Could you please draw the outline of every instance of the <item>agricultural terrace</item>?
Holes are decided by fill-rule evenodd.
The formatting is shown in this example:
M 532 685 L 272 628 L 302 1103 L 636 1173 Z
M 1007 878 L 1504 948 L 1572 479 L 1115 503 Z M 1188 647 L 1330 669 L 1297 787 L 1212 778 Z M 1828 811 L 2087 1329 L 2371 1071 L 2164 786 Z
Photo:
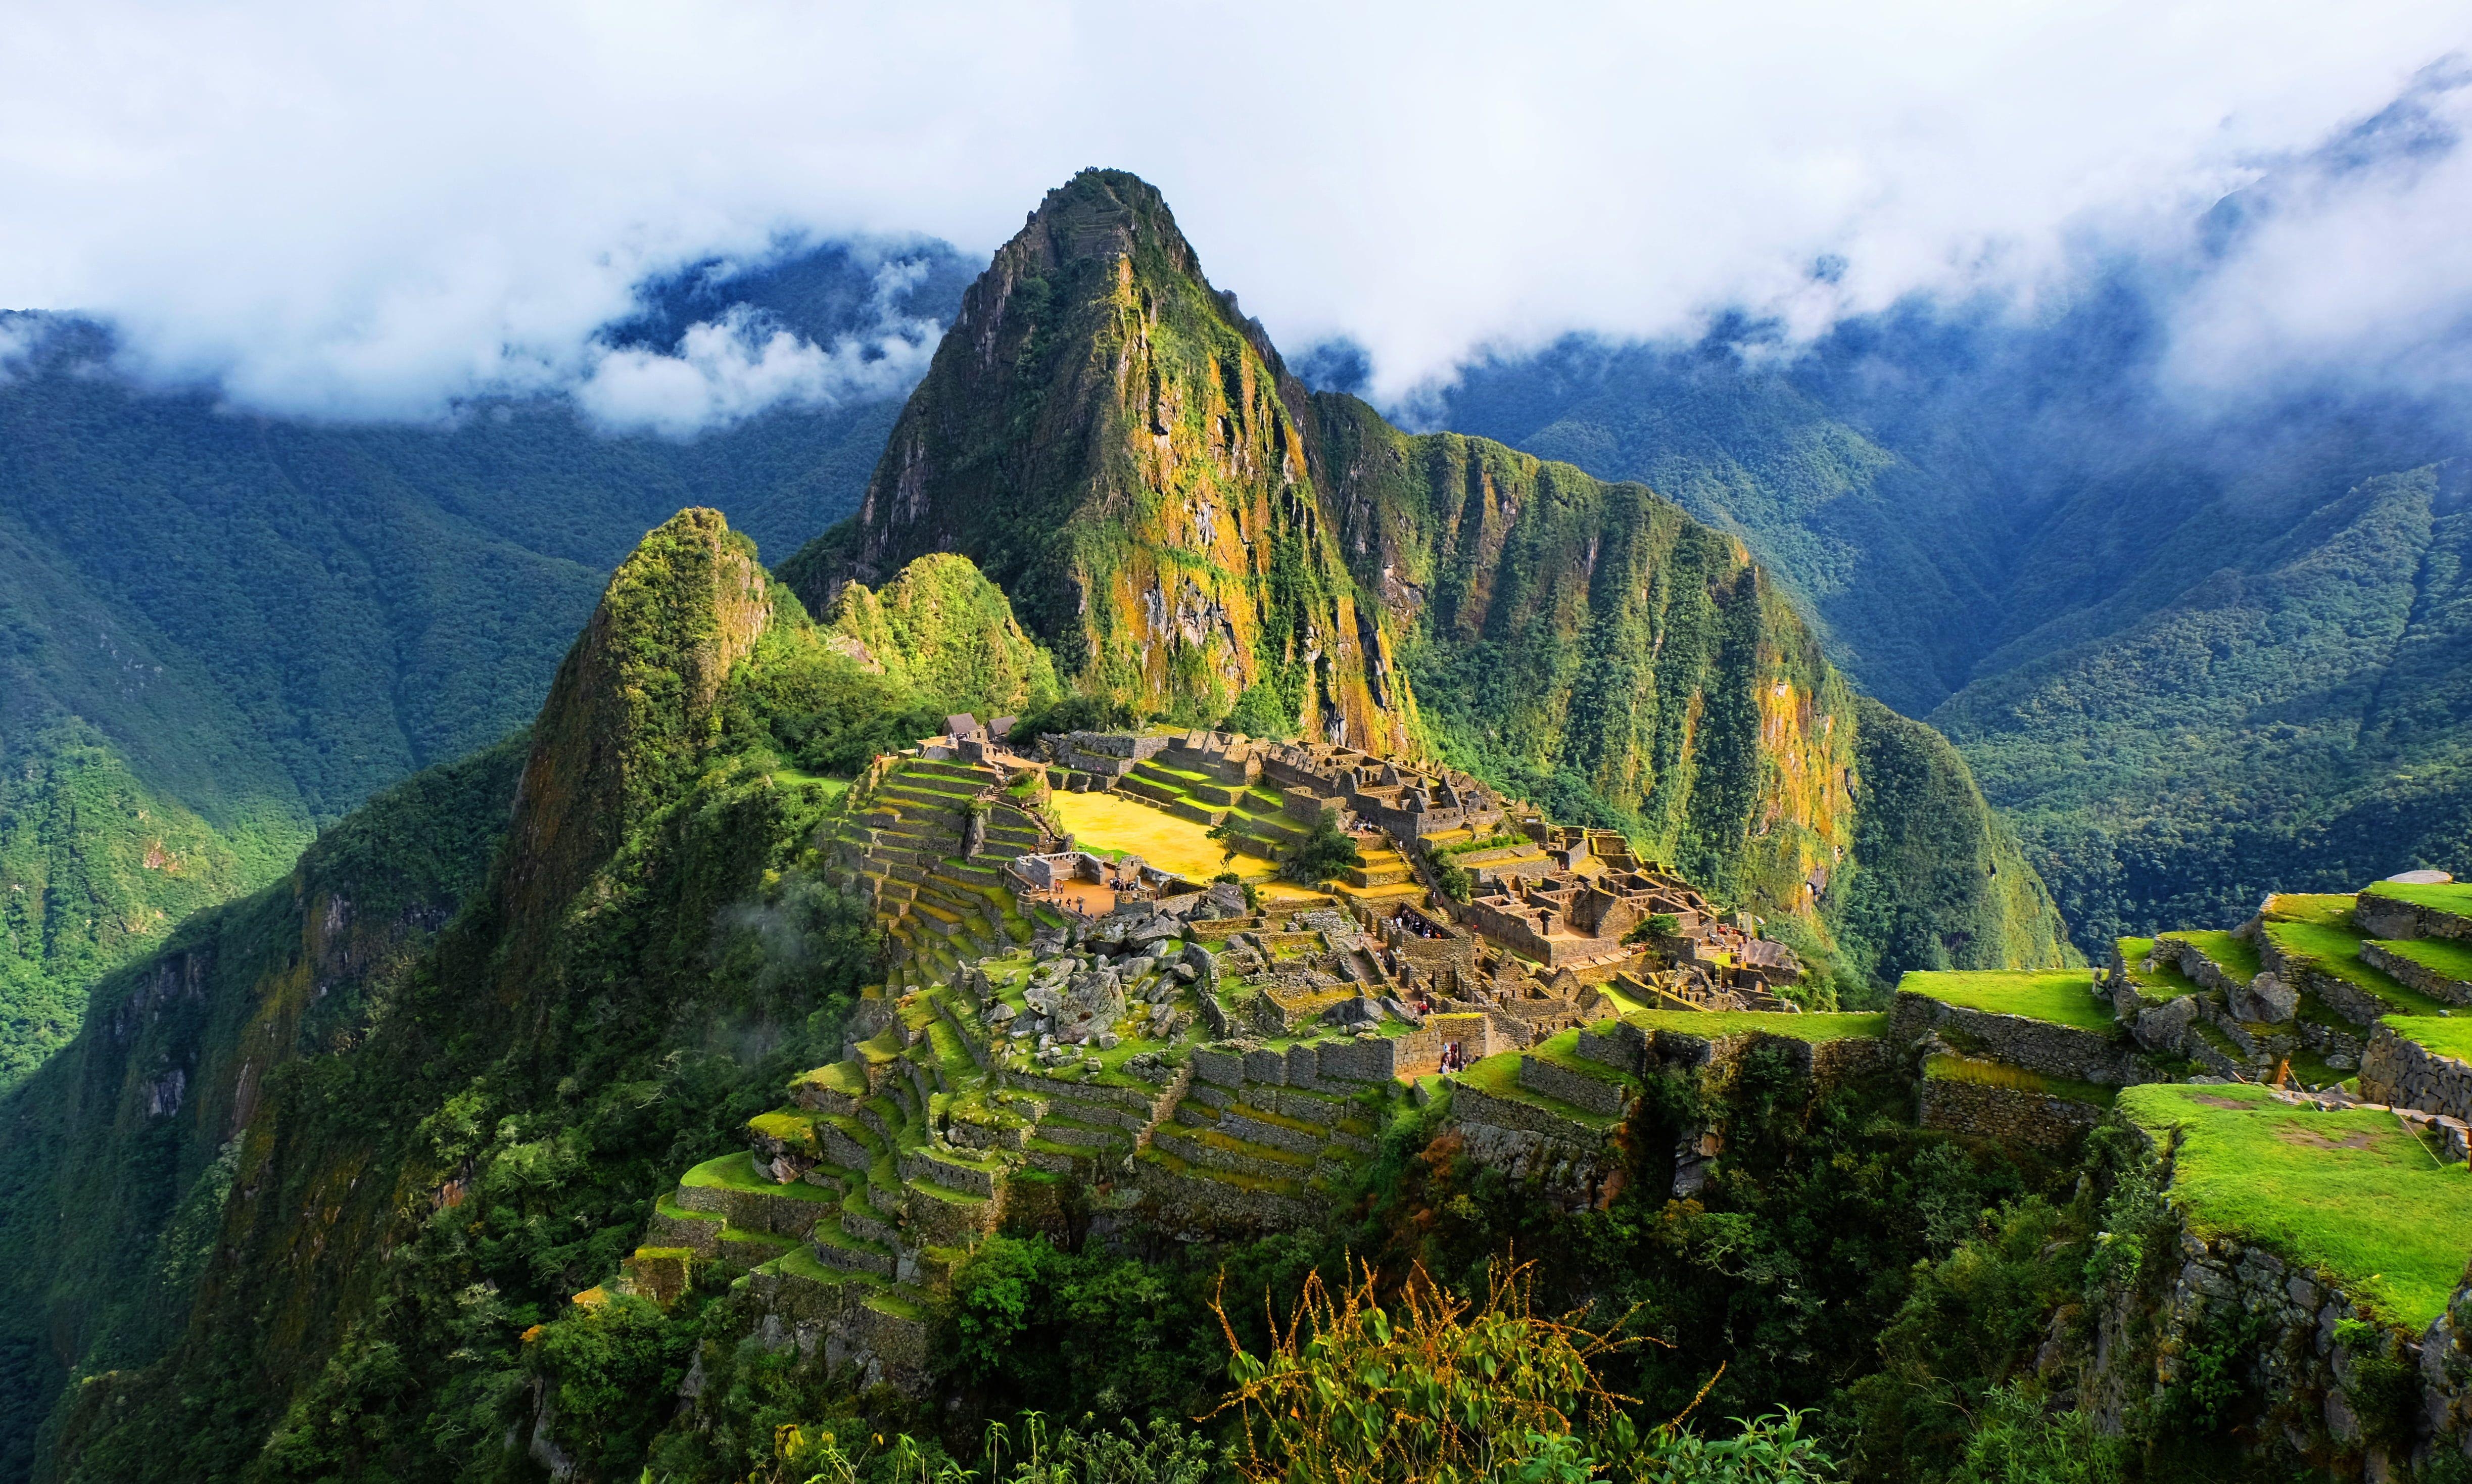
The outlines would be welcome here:
M 1687 1011 L 1639 1010 L 1620 1018 L 1646 1031 L 1665 1030 L 1710 1039 L 1745 1033 L 1761 1033 L 1814 1043 L 1859 1037 L 1878 1037 L 1887 1034 L 1890 1017 L 1884 1012 L 1843 1013 L 1789 1013 L 1766 1011 Z
M 2114 1106 L 2118 1089 L 2073 1079 L 2046 1075 L 2002 1062 L 1943 1052 L 1925 1059 L 1924 1075 L 1932 1080 L 1958 1081 L 2050 1096 L 2104 1108 Z
M 2265 933 L 2287 956 L 2305 963 L 2361 990 L 2403 1014 L 2434 1017 L 2444 1010 L 2444 1003 L 2397 980 L 2360 959 L 2363 935 L 2347 927 L 2323 926 L 2308 922 L 2267 923 Z
M 2195 949 L 2235 981 L 2245 985 L 2254 978 L 2262 967 L 2260 952 L 2255 942 L 2223 930 L 2181 930 L 2161 934 L 2157 942 L 2183 943 Z
M 2383 897 L 2452 914 L 2472 917 L 2472 883 L 2460 883 L 2423 884 L 2388 882 L 2380 882 L 2364 888 L 2364 894 Z
M 2176 961 L 2168 957 L 2148 968 L 2146 961 L 2156 946 L 2154 938 L 2124 937 L 2117 940 L 2117 949 L 2128 978 L 2147 1001 L 2158 1002 L 2200 992 L 2200 987 L 2182 973 Z
M 2428 969 L 2449 979 L 2472 981 L 2472 945 L 2459 940 L 2439 938 L 2383 940 L 2379 946 L 2389 953 Z
M 2197 1234 L 2252 1241 L 2300 1264 L 2321 1269 L 2389 1321 L 2419 1331 L 2442 1312 L 2472 1254 L 2472 1181 L 2460 1167 L 2446 1167 L 2388 1111 L 2322 1111 L 2277 1101 L 2263 1088 L 2241 1085 L 2148 1084 L 2122 1090 L 2117 1106 L 2162 1145 L 2177 1144 L 2169 1195 Z
M 2389 1016 L 2381 1023 L 2400 1036 L 2438 1055 L 2472 1063 L 2472 1016 L 2455 1017 L 2424 1016 Z
M 2023 1017 L 2097 1032 L 2108 1032 L 2116 1024 L 2110 1005 L 2095 997 L 2089 970 L 2060 971 L 1911 971 L 1899 982 L 1900 993 L 1913 993 L 1959 1008 Z

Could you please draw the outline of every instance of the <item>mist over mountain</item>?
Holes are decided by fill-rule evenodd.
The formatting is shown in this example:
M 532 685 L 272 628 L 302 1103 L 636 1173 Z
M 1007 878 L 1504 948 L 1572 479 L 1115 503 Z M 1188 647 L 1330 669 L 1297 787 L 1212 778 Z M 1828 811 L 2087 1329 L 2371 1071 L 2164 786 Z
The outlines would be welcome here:
M 702 389 L 701 412 L 738 394 L 740 415 L 698 437 L 612 430 L 582 392 L 476 402 L 441 425 L 346 424 L 235 411 L 213 387 L 153 390 L 113 372 L 114 334 L 90 320 L 50 316 L 0 316 L 12 354 L 0 378 L 0 1084 L 14 1080 L 73 1029 L 93 978 L 161 938 L 183 915 L 275 879 L 313 835 L 392 782 L 493 742 L 530 717 L 610 568 L 650 528 L 685 504 L 709 504 L 783 552 L 852 509 L 917 365 L 900 348 L 940 333 L 969 269 L 948 247 L 915 242 L 809 245 L 739 269 L 719 262 L 642 286 L 637 313 L 608 328 L 607 344 L 664 405 L 677 404 L 679 377 Z M 840 378 L 807 376 L 816 399 L 743 384 L 761 362 L 686 353 L 717 324 L 730 344 L 786 342 L 792 362 L 842 362 Z M 632 392 L 604 384 L 605 405 Z
M 1582 339 L 1471 366 L 1425 410 L 1429 418 L 1616 478 L 1637 478 L 1750 543 L 1819 618 L 1831 654 L 1875 695 L 1945 729 L 2024 832 L 2083 945 L 2189 918 L 2238 920 L 2273 876 L 2290 884 L 2422 866 L 2464 867 L 2459 766 L 2472 754 L 2472 716 L 2456 703 L 2461 671 L 2432 643 L 2452 624 L 2457 459 L 2472 446 L 2461 398 L 2334 363 L 2312 381 L 2199 396 L 2175 380 L 2172 293 L 2132 263 L 2090 286 L 2040 322 L 1924 303 L 1841 324 L 1806 351 L 1782 350 L 1764 327 L 1738 323 L 1696 344 L 1615 345 Z

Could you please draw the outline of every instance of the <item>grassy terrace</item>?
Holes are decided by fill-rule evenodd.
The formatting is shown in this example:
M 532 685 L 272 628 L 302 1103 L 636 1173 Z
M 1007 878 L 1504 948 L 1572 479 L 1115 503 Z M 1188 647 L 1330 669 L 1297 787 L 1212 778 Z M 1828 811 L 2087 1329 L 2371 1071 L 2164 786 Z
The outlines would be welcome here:
M 2086 971 L 1912 971 L 1905 975 L 1898 986 L 1900 993 L 1913 993 L 1956 1007 L 1994 1013 L 2009 1014 L 2097 1032 L 2109 1032 L 2116 1025 L 2110 1006 L 2093 997 L 2091 977 Z
M 2472 944 L 2451 939 L 2426 938 L 2422 939 L 2381 941 L 2380 946 L 2397 956 L 2408 959 L 2450 979 L 2472 981 Z
M 2183 974 L 2175 962 L 2163 962 L 2151 969 L 2141 967 L 2155 946 L 2154 938 L 2123 937 L 2116 942 L 2129 980 L 2146 1000 L 2156 1001 L 2166 1001 L 2200 991 L 2200 987 Z
M 2220 930 L 2183 930 L 2163 933 L 2158 940 L 2184 943 L 2196 949 L 2238 983 L 2246 984 L 2262 968 L 2259 950 L 2252 941 Z
M 1620 1120 L 1615 1118 L 1594 1114 L 1563 1101 L 1520 1086 L 1517 1080 L 1521 1052 L 1507 1052 L 1481 1059 L 1457 1075 L 1460 1082 L 1503 1100 L 1531 1104 L 1580 1125 L 1595 1129 L 1612 1129 Z M 1609 1076 L 1618 1075 L 1604 1069 Z
M 1625 1015 L 1621 1019 L 1647 1031 L 1666 1030 L 1706 1038 L 1758 1032 L 1815 1043 L 1856 1037 L 1877 1037 L 1887 1034 L 1889 1016 L 1885 1013 L 1793 1013 L 1747 1011 L 1726 1012 L 1638 1010 Z
M 2381 882 L 2365 888 L 2363 894 L 2382 897 L 2454 914 L 2472 917 L 2472 883 L 2459 883 L 2433 884 L 2414 884 Z
M 2351 894 L 2279 894 L 2269 896 L 2263 915 L 2270 921 L 2294 921 L 2317 923 L 2322 926 L 2348 926 L 2356 898 Z
M 2389 1113 L 2361 1111 L 2321 1112 L 2289 1107 L 2255 1087 L 2159 1084 L 2125 1089 L 2118 1106 L 2159 1142 L 2179 1137 L 2170 1195 L 2199 1234 L 2252 1240 L 2296 1261 L 2323 1269 L 2388 1320 L 2418 1331 L 2441 1312 L 2472 1252 L 2472 1179 L 2462 1168 L 2445 1167 Z
M 2056 1097 L 2075 1102 L 2106 1108 L 2113 1106 L 2119 1090 L 2078 1080 L 2047 1076 L 2003 1063 L 1951 1054 L 1937 1054 L 1927 1059 L 1923 1073 L 1930 1079 L 1965 1082 Z
M 2472 1017 L 2389 1016 L 2383 1023 L 2398 1035 L 2437 1054 L 2472 1063 Z
M 2407 1015 L 2435 1016 L 2446 1007 L 2440 1001 L 2409 987 L 2359 959 L 2362 935 L 2347 929 L 2306 922 L 2268 923 L 2265 932 L 2284 954 L 2359 989 Z
M 710 1160 L 694 1167 L 681 1178 L 680 1184 L 687 1187 L 716 1188 L 758 1192 L 818 1202 L 837 1201 L 839 1197 L 818 1187 L 801 1182 L 778 1185 L 755 1169 L 751 1153 L 743 1151 Z

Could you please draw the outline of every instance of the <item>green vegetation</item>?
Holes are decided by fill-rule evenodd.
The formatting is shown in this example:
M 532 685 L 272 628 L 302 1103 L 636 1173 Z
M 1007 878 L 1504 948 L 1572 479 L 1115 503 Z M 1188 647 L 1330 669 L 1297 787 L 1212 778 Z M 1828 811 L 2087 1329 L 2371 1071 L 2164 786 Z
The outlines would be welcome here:
M 2364 888 L 2363 894 L 2382 897 L 2456 915 L 2472 916 L 2472 883 L 2415 883 L 2380 881 Z
M 2118 940 L 2116 947 L 2127 977 L 2146 1000 L 2160 1001 L 2201 991 L 2200 987 L 2182 973 L 2175 956 L 2167 956 L 2149 968 L 2145 964 L 2157 944 L 2152 938 L 2125 937 Z
M 2254 978 L 2261 969 L 2260 950 L 2254 940 L 2220 930 L 2178 930 L 2162 933 L 2157 940 L 2183 943 L 2195 949 L 2235 981 L 2244 984 Z M 2310 924 L 2279 925 L 2306 930 Z
M 2472 1063 L 2472 1015 L 2389 1015 L 2381 1023 L 2400 1036 L 2442 1056 Z
M 1366 863 L 1353 838 L 1341 829 L 1335 820 L 1326 814 L 1319 817 L 1312 829 L 1286 853 L 1279 861 L 1278 873 L 1282 879 L 1300 884 L 1317 885 L 1340 876 L 1349 869 L 1361 867 Z
M 1966 1082 L 2050 1096 L 2104 1108 L 2112 1107 L 2119 1089 L 2067 1078 L 2049 1076 L 2000 1062 L 1944 1053 L 1932 1055 L 1925 1061 L 1924 1075 L 1929 1078 Z
M 2117 1025 L 2109 1005 L 2093 995 L 2090 976 L 2081 971 L 2048 973 L 1996 972 L 1911 972 L 1899 981 L 1898 992 L 1915 994 L 1961 1008 L 2020 1016 L 2099 1032 L 2109 1032 Z
M 2378 945 L 2389 953 L 2425 967 L 2445 978 L 2460 981 L 2472 981 L 2472 945 L 2460 940 L 2436 938 L 2383 941 Z
M 2150 1085 L 2123 1090 L 2119 1104 L 2143 1129 L 2176 1141 L 2172 1194 L 2197 1231 L 2260 1242 L 2301 1263 L 2321 1268 L 2389 1319 L 2416 1331 L 2441 1312 L 2465 1265 L 2461 1232 L 2472 1228 L 2472 1183 L 2460 1168 L 2448 1169 L 2384 1112 L 2322 1112 L 2278 1103 L 2258 1087 Z M 2390 1219 L 2395 1211 L 2412 1211 L 2412 1221 Z
M 2446 1008 L 2445 1004 L 2405 985 L 2359 960 L 2362 935 L 2346 928 L 2322 926 L 2307 922 L 2267 924 L 2266 933 L 2287 955 L 2330 975 L 2410 1015 L 2436 1015 Z
M 967 558 L 949 554 L 931 554 L 915 560 L 878 594 L 854 581 L 844 586 L 825 625 L 831 633 L 858 643 L 868 662 L 881 666 L 885 674 L 931 697 L 975 697 L 984 706 L 1012 714 L 1053 703 L 1058 695 L 1052 658 L 1022 631 L 1005 596 Z
M 1852 1037 L 1877 1037 L 1887 1033 L 1889 1018 L 1886 1013 L 1817 1013 L 1671 1011 L 1646 1010 L 1628 1013 L 1621 1019 L 1646 1030 L 1666 1030 L 1710 1038 L 1751 1031 L 1816 1043 Z

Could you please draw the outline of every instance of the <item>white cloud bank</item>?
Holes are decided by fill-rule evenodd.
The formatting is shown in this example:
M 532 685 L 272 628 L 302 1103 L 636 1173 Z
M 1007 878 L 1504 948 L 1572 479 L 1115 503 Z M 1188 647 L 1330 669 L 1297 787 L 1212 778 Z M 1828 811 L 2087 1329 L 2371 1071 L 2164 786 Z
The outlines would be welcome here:
M 930 232 L 981 251 L 1004 239 L 1043 190 L 1087 163 L 1134 169 L 1164 188 L 1213 274 L 1289 344 L 1345 332 L 1374 353 L 1378 393 L 1397 394 L 1483 344 L 1521 344 L 1572 329 L 1638 336 L 1688 331 L 1715 307 L 1742 303 L 1808 329 L 1917 290 L 2029 289 L 2056 280 L 2091 242 L 2175 244 L 2194 212 L 2385 106 L 2436 59 L 2472 46 L 2472 15 L 2456 0 L 1942 3 L 1520 6 L 1002 2 L 894 7 L 757 0 L 655 6 L 506 1 L 377 8 L 256 0 L 199 5 L 36 0 L 12 11 L 9 85 L 0 89 L 0 306 L 98 311 L 120 324 L 130 369 L 158 380 L 214 380 L 239 404 L 333 417 L 433 417 L 471 395 L 565 388 L 615 423 L 681 432 L 784 396 L 826 399 L 916 368 L 910 350 L 800 344 L 738 321 L 703 326 L 676 358 L 611 353 L 592 340 L 643 276 L 714 253 L 753 253 L 783 233 Z M 2460 150 L 2301 192 L 2215 276 L 2185 335 L 2192 371 L 2357 349 L 2359 325 L 2460 323 L 2472 294 L 2456 238 L 2472 214 L 2472 168 Z

